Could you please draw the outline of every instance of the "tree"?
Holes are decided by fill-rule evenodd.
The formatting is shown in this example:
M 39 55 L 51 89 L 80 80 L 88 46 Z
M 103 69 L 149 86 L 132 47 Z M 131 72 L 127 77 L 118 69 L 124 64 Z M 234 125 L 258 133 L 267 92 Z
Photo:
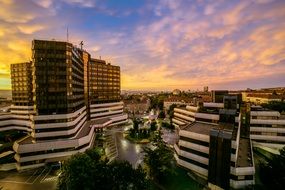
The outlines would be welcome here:
M 150 98 L 150 105 L 149 110 L 156 109 L 163 110 L 163 104 L 165 97 L 166 99 L 166 94 L 161 94 L 158 96 L 154 96 Z
M 174 108 L 178 107 L 177 106 L 176 104 L 171 104 L 173 105 L 170 105 L 168 110 L 167 113 L 168 114 L 170 119 L 172 119 L 174 116 Z
M 168 175 L 174 173 L 175 164 L 172 150 L 165 145 L 166 144 L 161 141 L 157 143 L 157 147 L 154 149 L 147 147 L 144 148 L 145 155 L 144 159 L 144 163 L 145 163 L 148 169 L 148 174 L 150 178 L 158 182 L 161 182 Z
M 102 160 L 97 149 L 94 150 L 88 150 L 84 153 L 78 153 L 72 156 L 64 163 L 62 168 L 62 172 L 58 180 L 57 188 L 60 190 L 75 190 L 79 189 L 86 190 L 124 190 L 141 190 L 148 189 L 148 181 L 145 174 L 141 168 L 135 169 L 132 168 L 131 164 L 126 161 L 121 162 L 119 161 L 112 162 L 111 164 L 107 164 L 107 160 Z
M 157 103 L 158 101 L 156 97 L 150 97 L 150 103 L 149 110 L 156 109 L 157 107 Z
M 270 159 L 269 158 L 268 163 L 261 163 L 260 168 L 260 176 L 263 183 L 267 186 L 273 189 L 284 189 L 285 185 L 285 147 L 282 147 L 284 148 L 280 150 L 280 155 L 273 155 L 272 159 Z
M 172 129 L 173 131 L 174 127 L 173 125 L 166 122 L 162 122 L 161 125 L 161 126 L 165 128 Z
M 157 107 L 159 110 L 163 110 L 163 104 L 164 100 L 161 98 L 158 100 Z
M 58 189 L 63 190 L 69 190 L 82 189 L 82 183 L 84 183 L 84 189 L 91 189 L 95 188 L 95 187 L 92 182 L 94 172 L 93 172 L 95 168 L 94 167 L 93 161 L 87 154 L 83 153 L 79 153 L 74 155 L 64 163 L 62 168 L 62 172 L 58 180 Z
M 267 108 L 271 110 L 273 110 L 281 112 L 285 111 L 285 102 L 281 102 L 273 101 L 274 102 L 270 102 L 267 104 L 262 104 L 262 107 Z
M 137 119 L 133 119 L 133 128 L 135 132 L 137 132 L 139 127 L 139 123 L 140 123 Z
M 167 112 L 169 116 L 170 122 L 170 123 L 171 128 L 175 128 L 174 127 L 172 123 L 172 120 L 174 116 L 174 108 L 178 107 L 177 106 L 176 104 L 171 104 L 173 105 L 170 105 L 168 112 Z
M 101 157 L 103 153 L 97 148 L 93 148 L 91 149 L 87 149 L 85 152 L 91 159 L 96 160 L 100 160 Z
M 130 137 L 134 138 L 136 133 L 134 129 L 132 128 L 128 130 L 130 131 Z
M 157 125 L 156 121 L 152 121 L 150 124 L 150 129 L 151 131 L 155 131 L 157 129 Z
M 163 118 L 161 119 L 165 118 L 165 114 L 163 110 L 159 112 L 158 118 Z
M 114 189 L 119 189 L 123 190 L 128 189 L 136 189 L 138 190 L 143 189 L 147 189 L 148 187 L 148 183 L 145 178 L 145 174 L 141 167 L 138 167 L 138 169 L 133 169 L 131 164 L 129 162 L 125 161 L 119 162 L 120 161 L 115 161 L 110 164 L 110 173 L 112 174 L 113 188 Z

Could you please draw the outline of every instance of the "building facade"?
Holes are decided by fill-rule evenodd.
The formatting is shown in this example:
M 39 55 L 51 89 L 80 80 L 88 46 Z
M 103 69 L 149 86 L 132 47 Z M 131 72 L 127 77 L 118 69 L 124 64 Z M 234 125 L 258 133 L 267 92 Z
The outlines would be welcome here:
M 194 104 L 194 100 L 193 99 L 195 98 L 183 97 L 175 96 L 171 96 L 171 97 L 164 99 L 163 104 L 163 106 L 165 110 L 169 110 L 170 106 L 175 104 L 176 105 L 178 106 L 183 105 L 192 105 Z
M 112 65 L 104 60 L 95 59 L 91 59 L 89 64 L 90 68 L 89 76 L 90 82 L 90 100 L 92 104 L 95 103 L 104 103 L 115 102 L 119 100 L 120 100 L 120 67 Z
M 184 108 L 175 108 L 173 123 L 179 130 L 179 142 L 174 146 L 175 152 L 175 157 L 179 165 L 191 171 L 205 180 L 210 188 L 217 189 L 242 188 L 248 185 L 254 184 L 254 177 L 255 171 L 251 143 L 251 139 L 241 135 L 242 122 L 241 119 L 242 114 L 239 108 L 241 104 L 236 96 L 230 96 L 228 95 L 223 97 L 223 103 L 201 103 L 197 106 L 187 106 Z
M 25 63 L 12 64 L 11 67 L 11 77 L 12 93 L 13 101 L 15 106 L 32 106 L 33 104 L 33 100 L 32 87 L 33 89 L 32 82 L 32 67 L 31 62 L 23 62 Z
M 77 152 L 82 152 L 93 146 L 95 137 L 95 132 L 111 125 L 117 125 L 127 122 L 127 115 L 123 113 L 123 104 L 120 100 L 120 67 L 108 65 L 112 69 L 105 71 L 104 65 L 92 62 L 89 53 L 76 47 L 71 43 L 58 41 L 34 40 L 32 43 L 32 62 L 19 64 L 12 64 L 11 68 L 13 99 L 13 104 L 11 107 L 11 113 L 0 114 L 0 130 L 23 130 L 27 131 L 27 136 L 16 141 L 13 146 L 18 170 L 42 166 L 50 162 L 55 162 L 63 160 Z M 93 93 L 96 88 L 103 91 L 95 91 L 96 94 Z M 96 83 L 94 81 L 95 78 L 100 78 Z
M 245 186 L 254 184 L 254 176 L 255 172 L 253 156 L 252 152 L 253 148 L 259 148 L 277 155 L 279 151 L 285 144 L 285 117 L 278 112 L 266 110 L 259 106 L 252 106 L 248 103 L 241 103 L 241 95 L 224 95 L 222 104 L 219 99 L 217 103 L 199 103 L 198 106 L 188 106 L 174 109 L 174 117 L 172 120 L 179 132 L 179 142 L 174 146 L 175 150 L 175 157 L 179 165 L 188 169 L 206 180 L 211 188 L 217 188 L 228 189 L 229 187 L 236 188 L 244 188 Z
M 273 102 L 281 102 L 285 100 L 285 95 L 278 95 L 266 94 L 250 93 L 246 95 L 245 100 L 247 102 L 248 102 L 252 103 L 256 105 L 267 104 Z

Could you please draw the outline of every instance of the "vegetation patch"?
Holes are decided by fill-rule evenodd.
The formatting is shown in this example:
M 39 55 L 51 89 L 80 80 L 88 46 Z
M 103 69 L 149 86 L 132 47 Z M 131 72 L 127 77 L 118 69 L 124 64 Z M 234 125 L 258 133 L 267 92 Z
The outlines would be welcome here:
M 261 180 L 268 188 L 273 189 L 284 189 L 285 185 L 285 146 L 284 148 L 280 150 L 280 155 L 273 155 L 271 159 L 270 160 L 269 158 L 267 162 L 261 162 L 260 167 L 260 176 Z
M 134 119 L 133 122 L 133 126 L 126 134 L 125 138 L 132 142 L 137 143 L 141 143 L 143 144 L 151 142 L 155 137 L 157 134 L 156 129 L 157 131 L 157 123 L 154 121 L 151 122 L 149 127 L 139 127 L 139 126 L 144 124 L 144 122 L 140 120 L 136 119 Z
M 144 172 L 141 167 L 136 168 L 138 169 L 133 169 L 131 164 L 126 161 L 116 161 L 108 164 L 108 160 L 102 158 L 96 149 L 90 149 L 83 153 L 78 153 L 74 155 L 69 159 L 63 163 L 62 170 L 58 180 L 57 189 L 62 190 L 94 189 L 107 190 L 126 190 L 124 189 L 143 190 L 149 189 L 149 183 Z

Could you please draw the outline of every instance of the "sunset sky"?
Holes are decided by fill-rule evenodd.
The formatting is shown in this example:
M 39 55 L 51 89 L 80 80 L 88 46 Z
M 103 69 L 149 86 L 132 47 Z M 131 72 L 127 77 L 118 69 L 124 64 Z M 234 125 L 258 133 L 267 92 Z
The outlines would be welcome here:
M 285 86 L 285 1 L 269 0 L 243 1 L 215 0 L 211 1 L 201 0 L 194 1 L 180 0 L 131 0 L 127 1 L 117 0 L 0 0 L 0 89 L 10 89 L 10 64 L 31 60 L 31 39 L 47 39 L 66 40 L 66 29 L 69 28 L 69 41 L 78 45 L 82 39 L 85 48 L 95 59 L 100 56 L 113 64 L 121 66 L 122 90 L 154 90 L 189 89 L 196 90 L 208 85 L 210 89 L 236 89 Z

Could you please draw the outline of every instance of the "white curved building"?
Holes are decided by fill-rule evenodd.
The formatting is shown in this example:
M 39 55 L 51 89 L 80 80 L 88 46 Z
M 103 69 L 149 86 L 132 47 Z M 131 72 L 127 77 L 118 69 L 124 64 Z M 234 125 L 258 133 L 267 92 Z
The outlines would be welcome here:
M 280 149 L 285 146 L 285 116 L 276 111 L 270 111 L 246 104 L 242 106 L 238 105 L 229 111 L 228 107 L 238 103 L 238 97 L 235 101 L 233 97 L 224 96 L 224 102 L 229 98 L 227 103 L 202 103 L 197 106 L 187 106 L 174 109 L 174 116 L 172 121 L 179 132 L 179 142 L 174 146 L 175 152 L 175 157 L 179 165 L 193 172 L 208 181 L 209 187 L 214 188 L 217 186 L 214 179 L 218 178 L 219 172 L 225 172 L 224 168 L 230 167 L 229 172 L 229 185 L 233 188 L 242 188 L 255 183 L 254 178 L 255 172 L 253 155 L 252 151 L 253 147 L 257 147 L 278 155 Z M 220 163 L 215 159 L 222 160 L 222 166 L 215 168 L 215 163 Z M 224 148 L 225 144 L 220 142 L 227 142 L 227 139 L 230 139 L 228 147 Z M 232 126 L 223 123 L 230 118 Z M 225 159 L 225 155 L 230 155 L 229 160 Z M 227 171 L 222 175 L 225 178 Z M 232 113 L 232 119 L 229 117 Z M 230 149 L 230 153 L 226 152 Z
M 0 131 L 15 130 L 27 131 L 27 136 L 14 142 L 13 148 L 18 171 L 19 170 L 43 166 L 47 163 L 61 161 L 78 152 L 82 152 L 93 146 L 95 138 L 96 131 L 101 131 L 105 127 L 122 124 L 127 121 L 127 115 L 123 113 L 123 102 L 120 101 L 120 67 L 107 64 L 102 60 L 91 60 L 89 53 L 75 47 L 71 44 L 67 42 L 54 41 L 34 40 L 32 44 L 32 62 L 16 64 L 11 64 L 12 94 L 12 100 L 13 104 L 10 109 L 10 112 L 0 113 Z

